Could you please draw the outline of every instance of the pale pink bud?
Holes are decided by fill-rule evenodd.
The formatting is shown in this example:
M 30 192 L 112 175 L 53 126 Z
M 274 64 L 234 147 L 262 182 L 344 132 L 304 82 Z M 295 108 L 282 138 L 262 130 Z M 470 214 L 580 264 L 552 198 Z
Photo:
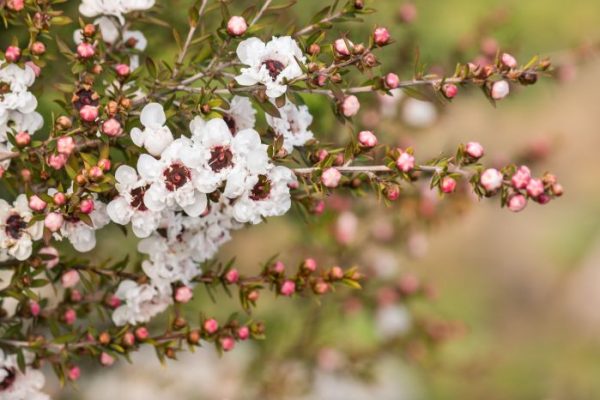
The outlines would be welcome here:
M 417 10 L 416 6 L 412 3 L 408 2 L 401 5 L 399 10 L 398 15 L 401 21 L 408 24 L 412 23 L 417 17 Z
M 507 53 L 503 53 L 501 57 L 501 61 L 503 65 L 509 68 L 516 68 L 518 65 L 517 60 L 512 55 Z
M 34 195 L 30 197 L 29 202 L 29 208 L 33 210 L 38 212 L 43 210 L 46 208 L 47 204 L 46 202 L 36 195 Z
M 126 332 L 123 336 L 122 340 L 125 345 L 128 346 L 133 346 L 135 343 L 135 338 L 134 334 L 130 332 Z
M 375 43 L 379 46 L 383 46 L 390 42 L 390 34 L 386 27 L 380 27 L 375 29 L 374 34 L 374 39 Z
M 135 331 L 135 335 L 138 340 L 142 341 L 148 339 L 150 335 L 148 329 L 145 327 L 138 327 Z
M 67 161 L 67 156 L 61 153 L 57 154 L 52 154 L 48 156 L 48 158 L 47 162 L 49 166 L 56 170 L 58 170 L 62 169 L 65 165 Z
M 247 295 L 247 299 L 252 302 L 256 302 L 259 298 L 260 296 L 260 292 L 257 290 L 253 290 Z
M 24 64 L 28 67 L 32 69 L 36 77 L 39 77 L 41 73 L 41 68 L 33 62 L 32 61 L 28 61 Z
M 391 89 L 395 89 L 399 87 L 400 81 L 400 80 L 397 74 L 393 73 L 388 73 L 385 78 L 385 84 L 387 88 Z
M 68 375 L 68 379 L 72 381 L 75 381 L 79 379 L 81 375 L 81 371 L 79 367 L 78 366 L 74 366 L 70 368 L 67 375 Z
M 75 270 L 70 270 L 66 272 L 61 276 L 61 282 L 64 288 L 69 288 L 73 287 L 79 283 L 80 279 L 79 273 Z
M 193 297 L 193 292 L 189 287 L 185 286 L 181 286 L 176 289 L 175 294 L 175 301 L 179 303 L 183 303 L 184 304 L 189 302 Z
M 226 336 L 228 337 L 223 337 L 219 339 L 222 349 L 227 352 L 233 350 L 233 349 L 235 346 L 235 341 L 232 337 Z
M 83 296 L 79 290 L 75 289 L 74 288 L 71 292 L 70 296 L 70 300 L 75 303 L 80 302 L 83 298 Z
M 480 143 L 476 142 L 468 142 L 465 146 L 465 151 L 468 156 L 476 160 L 480 158 L 484 155 L 484 149 L 483 147 Z
M 550 203 L 551 198 L 550 196 L 544 193 L 541 193 L 535 200 L 535 201 L 542 205 L 547 204 L 549 201 Z
M 25 168 L 20 171 L 20 174 L 23 180 L 28 182 L 29 181 L 31 180 L 32 173 L 30 169 Z
M 84 42 L 81 42 L 77 47 L 77 53 L 79 57 L 83 59 L 87 59 L 93 57 L 95 53 L 95 49 L 94 46 L 88 43 Z
M 243 341 L 248 339 L 250 335 L 250 331 L 248 327 L 246 326 L 241 326 L 237 331 L 237 337 L 241 340 Z
M 123 131 L 120 122 L 115 119 L 116 118 L 110 118 L 102 124 L 102 129 L 103 133 L 110 137 L 115 137 L 121 135 Z
M 526 187 L 527 192 L 531 197 L 535 198 L 539 196 L 543 193 L 544 193 L 544 185 L 541 179 L 531 179 L 528 183 Z
M 65 204 L 66 202 L 66 198 L 65 194 L 61 192 L 58 192 L 54 194 L 53 199 L 54 203 L 58 206 L 61 206 Z
M 35 55 L 41 55 L 45 53 L 46 51 L 46 47 L 44 43 L 39 41 L 37 41 L 33 43 L 31 47 L 31 52 Z
M 329 154 L 327 150 L 325 149 L 320 149 L 319 151 L 318 149 L 317 155 L 316 153 L 318 159 L 320 162 L 327 158 Z
M 87 122 L 92 122 L 96 120 L 98 116 L 98 108 L 94 106 L 88 105 L 86 105 L 81 108 L 79 112 L 81 119 Z
M 218 330 L 219 326 L 218 322 L 214 319 L 209 319 L 204 322 L 203 327 L 206 332 L 210 334 L 214 334 Z
M 320 200 L 316 201 L 312 209 L 312 213 L 316 215 L 320 215 L 325 211 L 326 205 L 324 201 L 323 200 Z
M 66 310 L 63 316 L 63 318 L 66 324 L 69 325 L 73 325 L 77 318 L 76 311 L 70 308 Z
M 285 271 L 285 264 L 281 261 L 276 261 L 273 265 L 272 267 L 272 271 L 277 274 L 283 274 Z
M 421 285 L 419 278 L 413 274 L 406 274 L 401 277 L 398 283 L 398 287 L 403 295 L 411 295 L 416 293 L 419 289 Z
M 456 188 L 457 183 L 456 180 L 451 177 L 447 176 L 441 180 L 441 182 L 440 187 L 442 192 L 445 193 L 453 193 Z
M 287 280 L 283 282 L 283 283 L 280 290 L 280 293 L 285 296 L 290 296 L 294 293 L 296 289 L 296 285 L 294 281 L 288 280 Z
M 512 177 L 511 180 L 513 187 L 517 189 L 522 189 L 526 188 L 531 179 L 531 172 L 527 166 L 521 166 Z
M 415 164 L 415 160 L 414 156 L 413 156 L 407 152 L 402 152 L 396 161 L 396 165 L 400 170 L 404 172 L 408 172 L 414 169 Z
M 374 133 L 370 131 L 361 131 L 358 136 L 358 138 L 359 144 L 363 147 L 367 148 L 371 148 L 377 145 L 378 144 L 378 140 Z
M 57 232 L 62 226 L 64 219 L 62 215 L 62 214 L 54 212 L 48 214 L 45 218 L 44 223 L 45 227 L 51 231 L 52 232 Z
M 225 278 L 226 282 L 230 284 L 234 284 L 238 282 L 239 278 L 239 272 L 236 270 L 238 269 L 231 269 L 226 273 Z
M 79 208 L 81 212 L 85 214 L 89 214 L 93 212 L 95 208 L 95 205 L 93 200 L 88 198 L 83 200 L 79 203 Z
M 5 57 L 8 62 L 18 62 L 21 56 L 21 51 L 19 47 L 15 46 L 8 46 L 5 52 Z
M 51 269 L 55 267 L 60 261 L 58 250 L 55 247 L 49 246 L 41 248 L 38 252 L 38 255 L 45 256 L 41 258 L 46 268 Z
M 24 147 L 30 144 L 31 140 L 31 135 L 27 132 L 23 131 L 19 131 L 15 136 L 15 138 L 16 144 L 20 147 Z
M 333 279 L 338 280 L 343 279 L 344 275 L 344 272 L 342 268 L 338 266 L 334 266 L 330 271 L 330 277 Z
M 115 294 L 111 295 L 107 298 L 106 302 L 108 305 L 110 307 L 114 309 L 118 308 L 121 304 L 121 299 L 115 295 L 113 295 Z
M 8 8 L 13 11 L 21 11 L 24 7 L 24 0 L 8 0 L 6 4 L 7 8 Z
M 348 43 L 352 48 L 353 44 L 350 41 L 346 39 L 341 38 L 334 41 L 334 48 L 337 53 L 342 56 L 349 56 L 351 53 L 350 49 L 347 44 Z
M 98 179 L 102 178 L 104 174 L 103 170 L 99 167 L 97 166 L 93 166 L 89 171 L 89 176 L 93 179 Z
M 321 176 L 321 181 L 323 185 L 329 188 L 333 188 L 337 187 L 340 181 L 342 175 L 341 174 L 336 168 L 330 167 L 323 171 L 323 172 Z
M 111 161 L 108 159 L 102 159 L 98 161 L 98 166 L 104 170 L 105 172 L 110 170 L 111 168 Z
M 235 36 L 241 36 L 246 32 L 248 27 L 246 21 L 243 17 L 239 16 L 232 16 L 229 20 L 227 24 L 227 31 L 230 35 Z
M 35 317 L 36 317 L 40 314 L 41 310 L 40 304 L 35 301 L 30 301 L 29 306 L 31 314 Z
M 526 206 L 527 205 L 527 201 L 526 197 L 520 194 L 517 194 L 510 196 L 508 200 L 508 209 L 513 212 L 519 212 L 523 210 Z
M 341 105 L 341 110 L 343 115 L 347 117 L 351 117 L 356 115 L 360 109 L 360 103 L 357 97 L 353 95 L 345 97 Z
M 451 99 L 455 97 L 458 93 L 458 88 L 456 85 L 452 84 L 445 84 L 442 89 L 445 97 L 449 99 Z
M 317 263 L 315 259 L 311 258 L 308 258 L 304 260 L 303 265 L 304 269 L 308 271 L 313 272 L 315 271 L 317 267 Z
M 329 284 L 321 280 L 314 285 L 314 292 L 321 295 L 326 293 L 329 289 Z
M 113 365 L 115 361 L 114 357 L 113 357 L 107 353 L 103 352 L 100 356 L 100 363 L 104 366 L 111 366 Z
M 60 153 L 67 155 L 67 156 L 71 154 L 75 147 L 75 143 L 73 137 L 69 136 L 61 136 L 57 141 L 57 151 Z
M 125 64 L 118 64 L 115 66 L 115 70 L 120 77 L 125 77 L 129 75 L 131 71 L 129 65 Z
M 503 178 L 502 173 L 495 169 L 491 168 L 486 170 L 482 173 L 480 178 L 480 182 L 484 189 L 489 192 L 492 192 L 498 189 L 502 186 Z
M 386 188 L 385 193 L 388 200 L 392 201 L 396 201 L 400 196 L 400 189 L 398 186 L 394 185 Z
M 510 86 L 508 82 L 504 80 L 502 80 L 495 82 L 492 86 L 491 93 L 491 97 L 495 100 L 500 100 L 504 98 L 509 94 L 510 90 Z

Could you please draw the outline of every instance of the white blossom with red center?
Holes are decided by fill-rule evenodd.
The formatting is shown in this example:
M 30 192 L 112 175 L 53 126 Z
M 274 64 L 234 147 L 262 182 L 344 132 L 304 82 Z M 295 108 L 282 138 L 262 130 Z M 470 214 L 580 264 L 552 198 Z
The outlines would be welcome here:
M 278 110 L 280 114 L 281 118 L 276 118 L 267 114 L 266 117 L 267 122 L 273 129 L 276 135 L 282 135 L 284 140 L 283 147 L 289 154 L 293 151 L 294 147 L 301 147 L 314 138 L 314 134 L 309 128 L 312 123 L 313 118 L 309 111 L 308 107 L 304 105 L 297 106 L 288 100 L 285 105 Z
M 235 78 L 238 84 L 245 86 L 250 86 L 261 84 L 266 86 L 266 96 L 276 99 L 287 91 L 286 81 L 290 81 L 299 77 L 304 73 L 297 62 L 305 63 L 306 59 L 296 41 L 289 36 L 282 37 L 274 37 L 267 44 L 255 37 L 247 39 L 239 44 L 237 50 L 237 55 L 240 61 L 249 67 L 241 69 L 241 74 Z
M 256 111 L 253 107 L 251 101 L 246 97 L 234 96 L 229 105 L 229 109 L 224 111 L 223 119 L 231 131 L 232 135 L 236 135 L 239 131 L 247 129 L 254 129 L 256 122 Z
M 33 242 L 41 239 L 43 232 L 43 222 L 39 221 L 29 225 L 33 215 L 29 207 L 26 195 L 20 194 L 12 205 L 3 199 L 0 199 L 0 259 L 4 260 L 11 257 L 21 260 L 27 260 L 31 255 Z
M 170 286 L 157 286 L 149 284 L 139 284 L 130 280 L 124 280 L 120 284 L 115 294 L 123 303 L 113 312 L 112 318 L 114 323 L 118 326 L 122 326 L 128 323 L 134 325 L 147 322 L 153 317 L 167 309 L 172 302 L 171 290 Z
M 45 378 L 42 372 L 30 365 L 34 357 L 31 353 L 25 352 L 24 359 L 27 366 L 24 373 L 20 369 L 16 354 L 9 355 L 5 354 L 3 350 L 0 350 L 0 398 L 3 400 L 50 400 L 49 396 L 41 391 L 45 383 Z
M 99 15 L 116 16 L 121 24 L 125 23 L 124 14 L 125 14 L 135 11 L 142 11 L 147 10 L 153 7 L 155 3 L 155 0 L 82 0 L 79 9 L 80 14 L 87 17 L 95 17 Z

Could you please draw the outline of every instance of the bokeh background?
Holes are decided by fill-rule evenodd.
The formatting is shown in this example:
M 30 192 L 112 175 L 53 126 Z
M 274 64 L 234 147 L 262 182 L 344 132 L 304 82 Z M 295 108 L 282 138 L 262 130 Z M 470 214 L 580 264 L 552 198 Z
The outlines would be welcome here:
M 381 53 L 385 71 L 392 70 L 409 80 L 415 48 L 419 48 L 423 63 L 452 73 L 455 62 L 466 62 L 477 56 L 492 39 L 524 63 L 535 54 L 551 55 L 563 68 L 556 79 L 543 79 L 534 86 L 510 96 L 493 108 L 478 91 L 462 91 L 453 103 L 404 111 L 406 98 L 392 107 L 397 115 L 382 117 L 376 96 L 364 96 L 360 125 L 375 128 L 385 142 L 414 144 L 419 157 L 432 157 L 469 140 L 482 142 L 490 160 L 509 160 L 529 148 L 548 155 L 534 169 L 539 175 L 548 169 L 556 173 L 566 190 L 564 197 L 543 207 L 531 205 L 521 214 L 511 214 L 490 200 L 457 205 L 446 215 L 418 229 L 403 224 L 407 211 L 368 200 L 351 213 L 327 212 L 323 222 L 304 220 L 299 212 L 235 234 L 234 241 L 220 251 L 222 260 L 237 254 L 240 268 L 249 273 L 256 272 L 264 260 L 275 254 L 290 265 L 306 256 L 317 254 L 320 261 L 383 270 L 386 276 L 413 274 L 437 287 L 435 299 L 418 300 L 392 317 L 398 330 L 408 329 L 416 315 L 422 314 L 455 321 L 461 332 L 423 357 L 406 357 L 407 351 L 381 351 L 381 327 L 373 313 L 345 302 L 342 313 L 336 301 L 349 295 L 343 291 L 319 304 L 310 299 L 280 300 L 264 297 L 254 318 L 266 320 L 268 341 L 256 344 L 246 344 L 221 358 L 207 348 L 162 367 L 149 351 L 135 355 L 132 366 L 122 362 L 110 369 L 89 367 L 76 389 L 56 392 L 56 398 L 73 399 L 328 399 L 600 399 L 600 156 L 600 89 L 600 62 L 593 51 L 600 38 L 600 3 L 596 0 L 547 1 L 493 0 L 415 0 L 417 15 L 412 24 L 403 23 L 396 17 L 402 1 L 378 0 L 373 5 L 379 12 L 366 18 L 366 24 L 347 24 L 339 27 L 353 38 L 365 38 L 375 25 L 389 26 L 396 43 Z M 312 129 L 334 141 L 347 139 L 347 131 L 338 126 L 323 99 L 306 97 L 316 121 Z M 168 29 L 153 27 L 145 32 L 149 38 L 148 54 L 169 60 L 177 51 Z M 189 315 L 199 310 L 224 318 L 237 308 L 236 301 L 220 296 L 217 306 L 199 289 Z M 294 20 L 302 26 L 326 3 L 322 0 L 303 0 L 270 24 Z M 184 27 L 188 0 L 159 1 L 161 18 Z M 131 251 L 117 231 L 102 231 L 104 244 L 95 255 Z M 329 224 L 349 226 L 356 232 L 347 244 L 340 243 Z M 47 92 L 41 111 L 52 111 L 51 94 Z M 232 1 L 233 10 L 257 1 Z M 71 33 L 64 31 L 64 41 L 71 41 Z M 435 206 L 448 200 L 435 198 Z

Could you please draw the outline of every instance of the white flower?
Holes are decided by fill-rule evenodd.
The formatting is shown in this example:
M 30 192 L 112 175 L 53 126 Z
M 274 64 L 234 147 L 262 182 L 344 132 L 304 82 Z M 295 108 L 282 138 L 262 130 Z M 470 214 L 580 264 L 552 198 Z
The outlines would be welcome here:
M 401 89 L 394 89 L 389 91 L 391 95 L 378 93 L 377 97 L 380 105 L 379 110 L 384 117 L 389 118 L 395 117 L 397 115 L 397 111 L 398 105 L 405 95 Z
M 94 17 L 100 15 L 116 16 L 123 25 L 125 21 L 123 15 L 130 12 L 140 10 L 147 10 L 154 6 L 156 0 L 83 0 L 79 8 L 79 12 L 86 17 Z
M 260 175 L 254 179 L 253 184 L 249 185 L 244 193 L 235 203 L 233 207 L 233 215 L 236 220 L 243 223 L 249 222 L 255 224 L 260 223 L 263 218 L 283 215 L 291 208 L 291 199 L 289 185 L 297 181 L 293 172 L 289 168 L 281 166 L 275 166 L 265 175 Z
M 139 284 L 130 280 L 125 280 L 120 283 L 116 293 L 117 297 L 122 300 L 123 304 L 114 311 L 112 317 L 114 322 L 118 327 L 128 323 L 134 325 L 147 322 L 156 315 L 164 311 L 172 302 L 170 286 L 158 287 L 148 284 Z
M 34 111 L 30 113 L 25 114 L 18 111 L 8 111 L 3 115 L 0 114 L 0 141 L 7 141 L 7 132 L 13 132 L 17 133 L 23 131 L 27 132 L 31 135 L 43 127 L 43 117 L 38 113 Z
M 27 90 L 35 82 L 35 73 L 31 67 L 27 66 L 22 68 L 15 64 L 10 64 L 0 69 L 0 87 L 6 86 L 0 93 L 0 116 L 11 109 L 25 114 L 33 112 L 37 106 L 37 100 L 34 95 Z
M 158 157 L 164 150 L 168 146 L 173 142 L 173 136 L 169 128 L 165 125 L 166 121 L 166 117 L 162 105 L 155 103 L 150 103 L 143 108 L 140 117 L 140 121 L 145 128 L 143 131 L 138 128 L 133 128 L 130 134 L 133 142 L 137 145 L 144 148 L 151 154 Z
M 292 152 L 294 147 L 304 146 L 306 143 L 314 138 L 313 132 L 308 129 L 314 119 L 305 105 L 297 106 L 288 100 L 286 103 L 279 111 L 281 118 L 276 118 L 266 114 L 267 122 L 273 129 L 277 135 L 282 135 L 284 139 L 283 147 L 288 153 Z
M 235 96 L 231 100 L 229 109 L 224 112 L 223 118 L 233 135 L 242 130 L 249 129 L 254 129 L 256 121 L 256 111 L 252 106 L 251 102 L 247 97 Z
M 115 177 L 117 182 L 115 186 L 119 193 L 107 206 L 107 212 L 112 221 L 119 224 L 124 225 L 131 223 L 134 234 L 138 237 L 143 238 L 147 237 L 158 227 L 160 220 L 160 213 L 154 212 L 148 209 L 144 203 L 144 196 L 149 185 L 145 180 L 140 179 L 135 169 L 126 165 L 122 165 L 116 170 Z
M 396 337 L 405 333 L 411 328 L 412 323 L 411 316 L 406 307 L 398 305 L 390 305 L 381 307 L 377 312 L 376 317 L 376 328 L 379 336 L 385 339 L 388 339 Z
M 266 93 L 268 97 L 276 98 L 285 93 L 287 89 L 285 82 L 301 76 L 303 71 L 298 64 L 299 61 L 304 64 L 306 60 L 300 48 L 294 39 L 288 36 L 276 38 L 274 36 L 271 41 L 266 44 L 258 38 L 250 38 L 240 43 L 237 49 L 237 56 L 243 64 L 248 65 L 248 68 L 241 68 L 241 74 L 235 78 L 238 84 L 246 86 L 256 85 L 260 83 L 266 86 Z
M 23 374 L 19 368 L 16 355 L 7 355 L 0 349 L 0 399 L 5 400 L 50 400 L 50 397 L 40 391 L 43 387 L 45 383 L 45 378 L 42 372 L 33 368 L 29 365 Z M 30 353 L 26 353 L 25 356 L 26 363 L 30 364 L 33 357 Z
M 142 154 L 138 161 L 137 168 L 141 178 L 150 184 L 144 195 L 144 203 L 149 210 L 159 212 L 165 209 L 180 206 L 189 216 L 198 216 L 206 209 L 207 199 L 205 194 L 197 190 L 194 184 L 198 179 L 197 167 L 201 164 L 201 154 L 192 147 L 192 143 L 189 139 L 182 137 L 172 142 L 162 153 L 160 161 L 147 154 Z
M 198 154 L 201 160 L 198 173 L 194 180 L 196 187 L 203 192 L 210 193 L 217 189 L 226 180 L 224 195 L 230 198 L 238 197 L 243 191 L 248 177 L 266 172 L 268 164 L 267 146 L 261 143 L 259 134 L 252 129 L 246 129 L 238 132 L 234 137 L 223 119 L 215 118 L 203 124 L 198 123 L 190 125 L 193 130 L 194 152 Z
M 5 250 L 7 254 L 21 261 L 29 258 L 32 252 L 32 242 L 41 239 L 43 232 L 43 222 L 39 221 L 29 225 L 32 218 L 32 212 L 29 207 L 26 195 L 20 194 L 17 198 L 12 206 L 4 200 L 0 198 L 0 249 Z
M 423 101 L 412 98 L 408 98 L 404 104 L 402 110 L 402 118 L 405 123 L 416 128 L 426 128 L 432 125 L 436 122 L 438 116 L 438 112 L 435 106 L 431 102 Z

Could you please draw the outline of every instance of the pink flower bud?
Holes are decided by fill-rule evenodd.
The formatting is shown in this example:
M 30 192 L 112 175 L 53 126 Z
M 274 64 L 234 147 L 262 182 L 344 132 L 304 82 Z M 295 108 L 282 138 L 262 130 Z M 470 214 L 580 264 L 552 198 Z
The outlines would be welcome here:
M 95 208 L 95 205 L 93 200 L 89 198 L 82 200 L 79 205 L 79 208 L 81 212 L 85 214 L 89 214 L 93 212 Z
M 326 293 L 329 289 L 329 283 L 328 285 L 325 281 L 319 280 L 314 286 L 314 290 L 316 294 L 322 295 Z
M 393 73 L 388 73 L 385 77 L 385 84 L 388 89 L 395 89 L 399 87 L 400 81 L 400 80 L 397 74 Z
M 103 177 L 104 176 L 104 172 L 103 171 L 100 167 L 96 166 L 94 166 L 90 168 L 89 172 L 89 176 L 93 179 L 99 179 Z
M 419 278 L 413 274 L 406 274 L 401 277 L 398 283 L 398 287 L 401 293 L 405 295 L 411 295 L 416 293 L 419 289 L 421 285 Z
M 54 268 L 58 264 L 60 260 L 58 250 L 54 247 L 48 246 L 42 248 L 38 251 L 38 255 L 45 256 L 42 257 L 42 261 L 46 268 L 50 269 Z
M 45 218 L 44 223 L 45 227 L 51 231 L 52 232 L 57 232 L 62 226 L 64 220 L 62 214 L 54 212 L 48 214 Z
M 378 140 L 376 136 L 370 131 L 361 131 L 358 136 L 358 140 L 360 145 L 363 147 L 367 148 L 371 148 L 377 145 L 378 144 Z
M 253 290 L 247 295 L 247 299 L 252 302 L 256 302 L 259 299 L 260 295 L 259 291 L 257 290 Z
M 118 64 L 115 66 L 115 70 L 120 77 L 126 77 L 131 73 L 129 65 L 125 64 Z
M 115 119 L 116 118 L 112 118 L 105 121 L 102 125 L 102 129 L 103 133 L 110 137 L 115 137 L 121 135 L 123 131 L 120 122 Z
M 544 185 L 541 179 L 531 179 L 528 183 L 526 187 L 527 192 L 530 197 L 535 198 L 539 196 L 543 193 L 544 193 Z
M 88 43 L 84 42 L 81 42 L 77 47 L 77 53 L 80 58 L 84 59 L 88 59 L 94 56 L 95 52 L 95 50 L 94 46 Z
M 390 34 L 388 30 L 384 27 L 380 27 L 375 29 L 374 34 L 374 39 L 375 43 L 379 46 L 383 46 L 389 43 L 390 39 Z
M 193 297 L 193 292 L 189 287 L 185 286 L 181 286 L 176 289 L 175 294 L 175 301 L 179 303 L 183 303 L 184 304 L 189 302 Z
M 360 103 L 357 97 L 353 95 L 345 97 L 341 105 L 341 110 L 343 115 L 347 117 L 351 117 L 356 115 L 360 109 Z
M 138 327 L 135 331 L 135 336 L 138 340 L 143 341 L 149 338 L 150 335 L 148 330 L 147 328 L 142 326 L 143 327 Z
M 400 189 L 398 186 L 394 185 L 386 188 L 385 192 L 386 196 L 387 199 L 391 201 L 396 201 L 400 196 Z
M 218 331 L 219 327 L 219 326 L 218 322 L 214 319 L 206 319 L 208 320 L 204 321 L 203 327 L 205 331 L 209 334 L 213 334 Z
M 81 371 L 79 367 L 78 366 L 74 366 L 70 368 L 67 375 L 69 380 L 74 381 L 78 380 L 79 379 L 81 375 Z
M 29 202 L 29 208 L 33 210 L 38 212 L 43 210 L 46 208 L 47 204 L 46 202 L 36 195 L 34 195 L 30 197 Z
M 31 140 L 31 135 L 27 132 L 23 131 L 19 131 L 15 136 L 15 138 L 16 144 L 20 147 L 24 147 L 30 144 Z
M 495 169 L 491 168 L 486 170 L 482 173 L 480 178 L 480 182 L 484 189 L 489 192 L 493 192 L 501 187 L 503 182 L 503 177 L 502 173 Z
M 36 77 L 39 77 L 41 73 L 41 68 L 31 61 L 27 61 L 25 64 L 27 67 L 32 69 Z
M 21 11 L 24 7 L 24 0 L 8 0 L 6 4 L 6 7 L 13 11 L 17 11 L 15 12 Z
M 73 137 L 69 136 L 61 136 L 57 141 L 57 151 L 60 153 L 67 155 L 67 156 L 71 154 L 75 147 L 75 143 Z
M 61 282 L 64 288 L 69 288 L 73 287 L 79 283 L 80 279 L 79 273 L 75 270 L 70 270 L 66 272 L 61 276 Z
M 41 55 L 45 53 L 46 51 L 46 47 L 44 43 L 39 41 L 35 41 L 31 46 L 31 52 L 35 55 Z
M 455 97 L 458 93 L 458 88 L 456 85 L 452 84 L 445 84 L 442 89 L 443 93 L 446 98 L 451 99 Z
M 246 21 L 243 17 L 239 16 L 232 16 L 229 20 L 227 24 L 227 32 L 232 36 L 242 36 L 246 32 L 248 27 Z
M 35 317 L 39 316 L 39 315 L 41 311 L 41 307 L 40 307 L 39 303 L 38 303 L 34 301 L 30 301 L 29 306 L 30 311 L 33 316 Z
M 74 289 L 71 291 L 70 300 L 75 303 L 80 302 L 83 298 L 83 297 L 80 291 L 76 289 Z
M 135 335 L 130 332 L 126 332 L 123 336 L 122 340 L 125 345 L 128 346 L 133 346 L 135 343 Z
M 66 324 L 69 325 L 73 325 L 75 322 L 77 318 L 76 312 L 72 309 L 70 308 L 66 310 L 63 316 L 63 318 Z
M 323 171 L 322 175 L 321 176 L 321 181 L 325 187 L 332 188 L 333 188 L 337 187 L 340 181 L 342 175 L 341 174 L 336 168 L 330 167 Z
M 303 264 L 303 268 L 308 271 L 313 272 L 315 271 L 317 267 L 317 263 L 315 259 L 311 258 L 308 258 L 304 260 Z
M 55 205 L 60 206 L 64 205 L 66 202 L 66 198 L 65 194 L 61 192 L 54 193 L 53 200 L 55 204 Z
M 407 24 L 409 24 L 413 22 L 417 17 L 417 10 L 416 6 L 412 3 L 411 2 L 407 2 L 401 5 L 399 10 L 398 15 L 401 21 Z
M 477 160 L 480 158 L 484 155 L 484 150 L 481 144 L 477 142 L 468 142 L 465 146 L 465 151 L 467 155 L 473 159 Z
M 28 182 L 29 181 L 31 180 L 32 173 L 30 169 L 24 168 L 26 169 L 21 169 L 20 174 L 23 180 Z
M 551 198 L 550 196 L 544 193 L 540 194 L 535 200 L 537 202 L 541 205 L 548 204 L 546 203 L 550 202 Z
M 317 200 L 313 206 L 312 210 L 311 210 L 314 215 L 320 215 L 325 211 L 326 205 L 324 201 L 322 200 Z
M 241 326 L 237 331 L 237 335 L 238 339 L 243 341 L 248 339 L 250 335 L 250 331 L 248 327 L 246 326 Z
M 513 212 L 519 212 L 523 210 L 526 206 L 527 205 L 527 201 L 526 197 L 520 194 L 514 194 L 508 198 L 508 209 Z
M 337 53 L 338 54 L 342 56 L 349 56 L 351 53 L 350 49 L 347 44 L 348 43 L 352 48 L 353 44 L 350 41 L 346 39 L 341 38 L 334 41 L 334 49 Z
M 281 261 L 277 261 L 273 264 L 272 269 L 272 271 L 276 274 L 283 274 L 285 271 L 285 264 Z
M 457 183 L 456 180 L 451 177 L 447 176 L 441 180 L 441 182 L 440 187 L 442 192 L 445 193 L 453 193 L 456 188 Z
M 118 308 L 121 304 L 121 299 L 115 295 L 113 293 L 111 296 L 110 294 L 106 300 L 107 305 L 112 308 L 114 309 Z
M 328 157 L 329 154 L 327 150 L 325 149 L 319 149 L 317 153 L 317 158 L 320 162 L 324 160 Z
M 235 268 L 231 269 L 226 273 L 225 278 L 226 282 L 230 284 L 234 284 L 238 282 L 239 280 L 239 272 Z
M 49 166 L 56 170 L 58 170 L 62 169 L 65 165 L 67 161 L 67 156 L 61 153 L 57 154 L 52 154 L 48 156 L 48 158 L 47 162 Z
M 233 350 L 235 346 L 235 341 L 232 337 L 226 336 L 228 337 L 223 337 L 219 339 L 222 349 L 226 352 Z
M 294 281 L 288 280 L 287 280 L 283 282 L 283 283 L 280 290 L 280 293 L 285 296 L 290 296 L 294 293 L 296 289 L 296 285 Z
M 516 68 L 518 65 L 517 60 L 511 55 L 507 53 L 503 53 L 501 57 L 501 63 L 505 66 L 511 69 Z
M 102 159 L 98 161 L 98 167 L 102 168 L 103 171 L 109 171 L 111 168 L 111 161 L 108 159 Z
M 511 180 L 513 187 L 517 189 L 522 189 L 526 188 L 531 179 L 531 172 L 527 166 L 521 166 L 512 177 Z
M 344 275 L 344 272 L 342 268 L 338 266 L 335 266 L 331 269 L 329 274 L 332 279 L 339 280 L 343 279 Z
M 97 119 L 98 115 L 98 108 L 94 106 L 89 105 L 85 105 L 80 109 L 79 113 L 82 120 L 88 122 L 93 122 Z
M 510 90 L 510 86 L 508 82 L 504 80 L 502 80 L 495 82 L 492 86 L 491 93 L 491 97 L 495 100 L 501 100 L 505 98 L 509 94 Z
M 414 169 L 415 164 L 415 160 L 413 156 L 407 152 L 402 152 L 396 161 L 396 165 L 401 171 L 406 172 L 404 173 L 409 172 Z
M 113 365 L 115 361 L 114 357 L 113 357 L 107 353 L 103 352 L 100 356 L 100 361 L 101 365 L 106 366 L 111 366 Z
M 8 46 L 5 52 L 5 57 L 6 61 L 11 62 L 18 62 L 21 56 L 21 51 L 19 47 L 13 46 Z

